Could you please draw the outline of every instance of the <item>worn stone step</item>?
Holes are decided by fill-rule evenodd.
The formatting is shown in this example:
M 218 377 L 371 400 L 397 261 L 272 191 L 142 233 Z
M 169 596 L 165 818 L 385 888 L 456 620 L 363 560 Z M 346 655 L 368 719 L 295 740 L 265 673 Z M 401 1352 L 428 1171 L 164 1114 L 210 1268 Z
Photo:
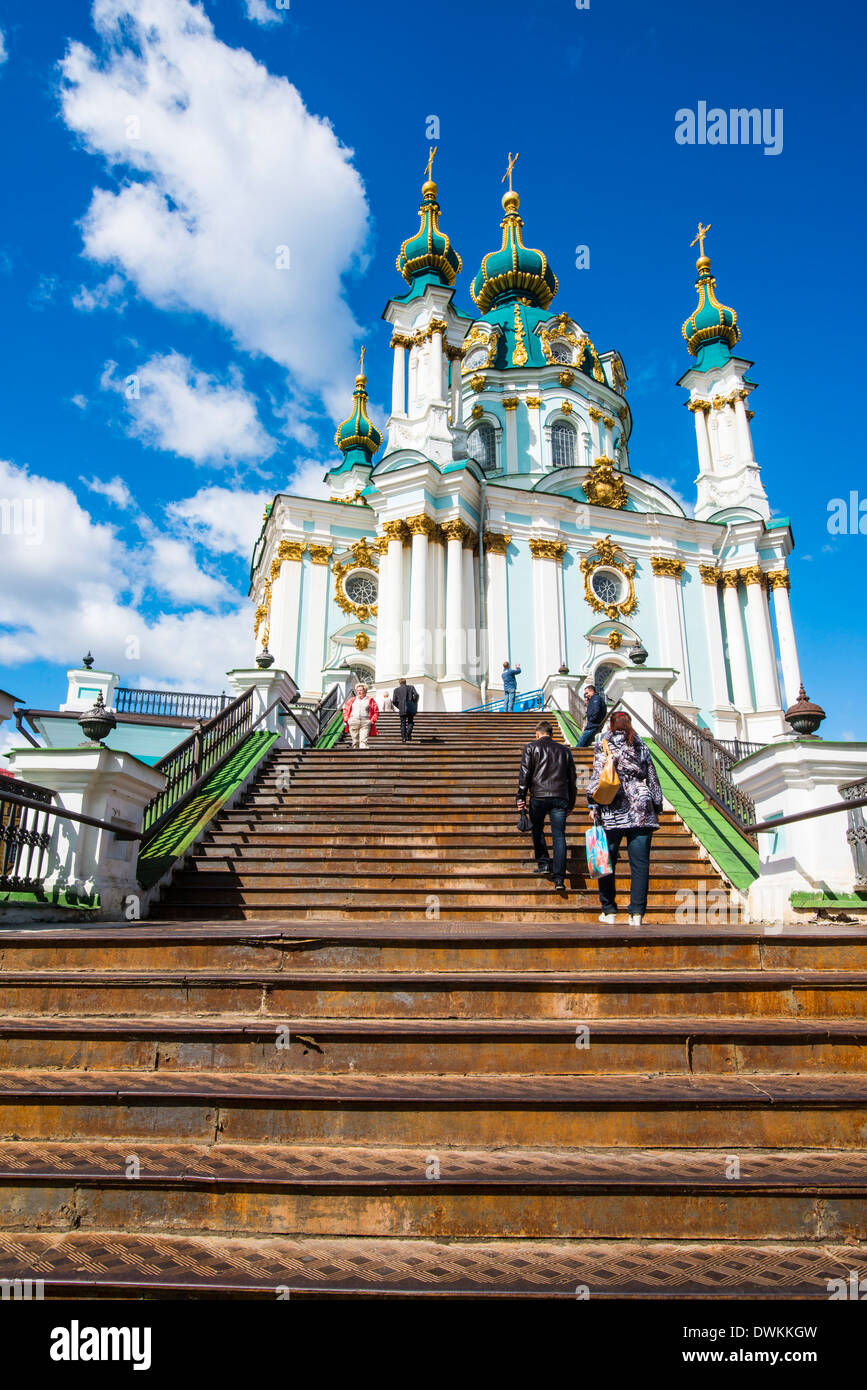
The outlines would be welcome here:
M 241 857 L 230 860 L 193 858 L 175 878 L 173 889 L 201 893 L 205 903 L 209 891 L 224 889 L 263 892 L 287 889 L 319 893 L 338 891 L 409 893 L 487 894 L 537 898 L 550 896 L 551 884 L 546 876 L 533 874 L 532 861 L 518 866 L 490 863 L 456 866 L 449 873 L 441 863 L 435 866 L 410 860 L 387 863 L 324 865 L 301 860 L 291 865 L 279 862 L 251 861 Z M 706 868 L 700 861 L 676 865 L 661 861 L 650 876 L 648 902 L 662 904 L 661 894 L 672 897 L 678 890 L 697 892 L 708 877 Z M 578 891 L 597 893 L 597 882 L 580 861 L 567 860 L 567 886 Z M 624 865 L 623 882 L 629 883 L 628 863 Z
M 230 1295 L 273 1300 L 278 1296 L 438 1297 L 445 1294 L 466 1297 L 541 1296 L 576 1300 L 576 1290 L 587 1290 L 591 1298 L 828 1299 L 828 1281 L 867 1264 L 867 1244 L 828 1241 L 584 1241 L 524 1239 L 480 1241 L 405 1239 L 190 1236 L 142 1235 L 117 1229 L 95 1233 L 0 1233 L 0 1276 L 31 1279 L 35 1269 L 46 1282 L 46 1297 L 141 1297 L 141 1293 L 209 1297 Z

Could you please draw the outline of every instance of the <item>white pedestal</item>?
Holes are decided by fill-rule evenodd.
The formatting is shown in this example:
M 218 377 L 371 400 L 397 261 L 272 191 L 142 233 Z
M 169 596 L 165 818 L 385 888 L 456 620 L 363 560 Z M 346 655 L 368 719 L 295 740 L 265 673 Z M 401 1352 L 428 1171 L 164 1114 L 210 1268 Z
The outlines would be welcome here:
M 87 745 L 73 749 L 23 748 L 8 754 L 15 776 L 56 791 L 55 805 L 117 825 L 118 829 L 141 830 L 144 808 L 165 785 L 165 775 L 131 755 L 99 745 Z M 88 894 L 99 893 L 101 918 L 137 920 L 143 895 L 136 877 L 139 841 L 117 839 L 110 831 L 57 817 L 51 818 L 52 834 L 45 888 L 74 887 Z
M 443 679 L 438 682 L 438 694 L 443 708 L 448 711 L 459 711 L 472 708 L 482 703 L 479 687 L 462 678 Z
M 776 743 L 742 760 L 732 772 L 737 784 L 755 800 L 758 821 L 800 813 L 842 801 L 838 786 L 867 775 L 867 743 L 834 743 L 806 738 Z M 778 921 L 794 920 L 795 914 L 788 900 L 792 891 L 850 893 L 855 888 L 855 867 L 847 836 L 847 814 L 843 812 L 782 826 L 779 831 L 765 832 L 756 836 L 760 859 L 760 877 L 751 890 L 751 912 L 755 900 L 758 915 Z
M 68 689 L 66 701 L 59 707 L 62 712 L 80 712 L 91 709 L 101 692 L 106 708 L 113 708 L 115 694 L 119 681 L 117 674 L 81 668 L 67 671 Z
M 288 705 L 298 696 L 298 686 L 286 671 L 275 667 L 264 669 L 255 667 L 237 669 L 227 672 L 227 678 L 234 696 L 242 695 L 250 686 L 254 687 L 253 711 L 253 724 L 278 698 Z M 282 733 L 287 720 L 279 719 L 280 709 L 275 707 L 262 723 L 257 726 L 259 730 Z
M 619 669 L 612 674 L 606 685 L 605 698 L 610 712 L 620 700 L 624 701 L 639 718 L 640 722 L 638 730 L 639 736 L 652 735 L 654 724 L 652 695 L 656 694 L 666 699 L 679 674 L 674 668 L 653 668 L 645 666 L 632 666 Z

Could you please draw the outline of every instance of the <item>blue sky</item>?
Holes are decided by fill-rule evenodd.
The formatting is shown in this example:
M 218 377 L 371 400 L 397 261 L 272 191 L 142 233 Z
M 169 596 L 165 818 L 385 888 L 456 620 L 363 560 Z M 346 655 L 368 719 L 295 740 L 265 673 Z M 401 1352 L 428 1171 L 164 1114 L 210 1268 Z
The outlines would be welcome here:
M 856 491 L 867 500 L 857 375 L 864 311 L 857 257 L 863 219 L 864 17 L 861 7 L 731 3 L 713 16 L 684 0 L 530 4 L 444 1 L 415 23 L 406 4 L 255 0 L 99 0 L 94 4 L 6 0 L 0 21 L 3 216 L 0 222 L 0 494 L 20 509 L 0 538 L 0 684 L 33 705 L 56 706 L 66 687 L 62 672 L 88 649 L 127 683 L 220 690 L 223 671 L 253 655 L 247 569 L 264 499 L 279 489 L 318 490 L 337 421 L 348 412 L 355 359 L 363 341 L 373 407 L 382 425 L 392 369 L 382 306 L 400 286 L 393 257 L 414 229 L 431 115 L 440 121 L 436 170 L 445 227 L 464 259 L 457 302 L 470 310 L 469 284 L 483 254 L 497 245 L 505 151 L 521 151 L 515 172 L 528 244 L 544 247 L 561 283 L 556 304 L 626 362 L 634 421 L 630 464 L 691 501 L 696 467 L 693 425 L 675 381 L 690 364 L 679 326 L 695 304 L 693 236 L 698 218 L 713 224 L 708 243 L 721 298 L 739 311 L 742 354 L 754 361 L 755 447 L 773 509 L 793 521 L 792 597 L 806 687 L 827 710 L 826 737 L 865 737 L 861 692 L 866 674 L 860 592 L 867 536 L 828 533 L 828 503 Z M 698 105 L 783 110 L 783 150 L 676 143 L 675 111 Z M 590 247 L 590 268 L 575 268 L 576 246 Z M 276 247 L 288 247 L 288 268 L 276 269 Z

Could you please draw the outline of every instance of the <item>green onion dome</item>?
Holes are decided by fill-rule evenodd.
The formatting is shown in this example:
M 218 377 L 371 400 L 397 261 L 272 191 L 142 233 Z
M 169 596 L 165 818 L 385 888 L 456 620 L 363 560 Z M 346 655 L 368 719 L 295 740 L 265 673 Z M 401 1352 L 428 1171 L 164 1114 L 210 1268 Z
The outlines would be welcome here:
M 502 301 L 511 298 L 519 298 L 524 305 L 547 309 L 558 289 L 558 281 L 543 252 L 523 245 L 521 230 L 523 223 L 518 211 L 520 201 L 517 193 L 510 190 L 501 200 L 506 215 L 501 223 L 503 233 L 502 248 L 485 256 L 471 288 L 472 298 L 483 314 Z
M 335 437 L 335 444 L 348 457 L 352 450 L 362 450 L 368 463 L 382 444 L 382 435 L 368 417 L 367 408 L 366 376 L 360 373 L 356 378 L 354 394 L 355 407 L 350 417 L 338 427 Z
M 418 232 L 404 242 L 396 261 L 397 268 L 411 287 L 419 277 L 428 276 L 448 287 L 454 286 L 456 278 L 462 267 L 461 257 L 451 244 L 450 239 L 439 227 L 440 208 L 437 199 L 437 185 L 431 178 L 424 183 L 422 190 L 423 201 L 419 209 L 421 222 Z
M 728 349 L 733 348 L 740 338 L 740 330 L 737 324 L 737 315 L 735 310 L 720 303 L 715 294 L 716 281 L 711 272 L 711 262 L 709 256 L 701 255 L 696 263 L 698 278 L 696 283 L 699 299 L 697 307 L 682 325 L 682 332 L 691 355 L 698 356 L 702 349 L 714 343 L 724 343 Z

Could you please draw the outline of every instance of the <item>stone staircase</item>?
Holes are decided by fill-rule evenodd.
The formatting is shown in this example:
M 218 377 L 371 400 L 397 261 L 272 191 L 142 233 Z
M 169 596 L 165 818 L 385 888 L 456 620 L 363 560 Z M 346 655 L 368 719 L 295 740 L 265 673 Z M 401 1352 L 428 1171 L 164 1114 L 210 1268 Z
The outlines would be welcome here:
M 867 932 L 861 926 L 685 926 L 676 917 L 676 889 L 723 886 L 675 815 L 666 812 L 654 843 L 649 914 L 642 930 L 603 926 L 581 847 L 586 818 L 575 816 L 566 895 L 533 876 L 530 842 L 515 829 L 517 759 L 537 716 L 419 715 L 414 743 L 404 748 L 389 715 L 369 750 L 273 754 L 241 805 L 221 813 L 151 923 L 3 931 L 0 941 L 0 1278 L 45 1278 L 47 1296 L 175 1297 L 472 1296 L 827 1298 L 827 1280 L 865 1271 Z

